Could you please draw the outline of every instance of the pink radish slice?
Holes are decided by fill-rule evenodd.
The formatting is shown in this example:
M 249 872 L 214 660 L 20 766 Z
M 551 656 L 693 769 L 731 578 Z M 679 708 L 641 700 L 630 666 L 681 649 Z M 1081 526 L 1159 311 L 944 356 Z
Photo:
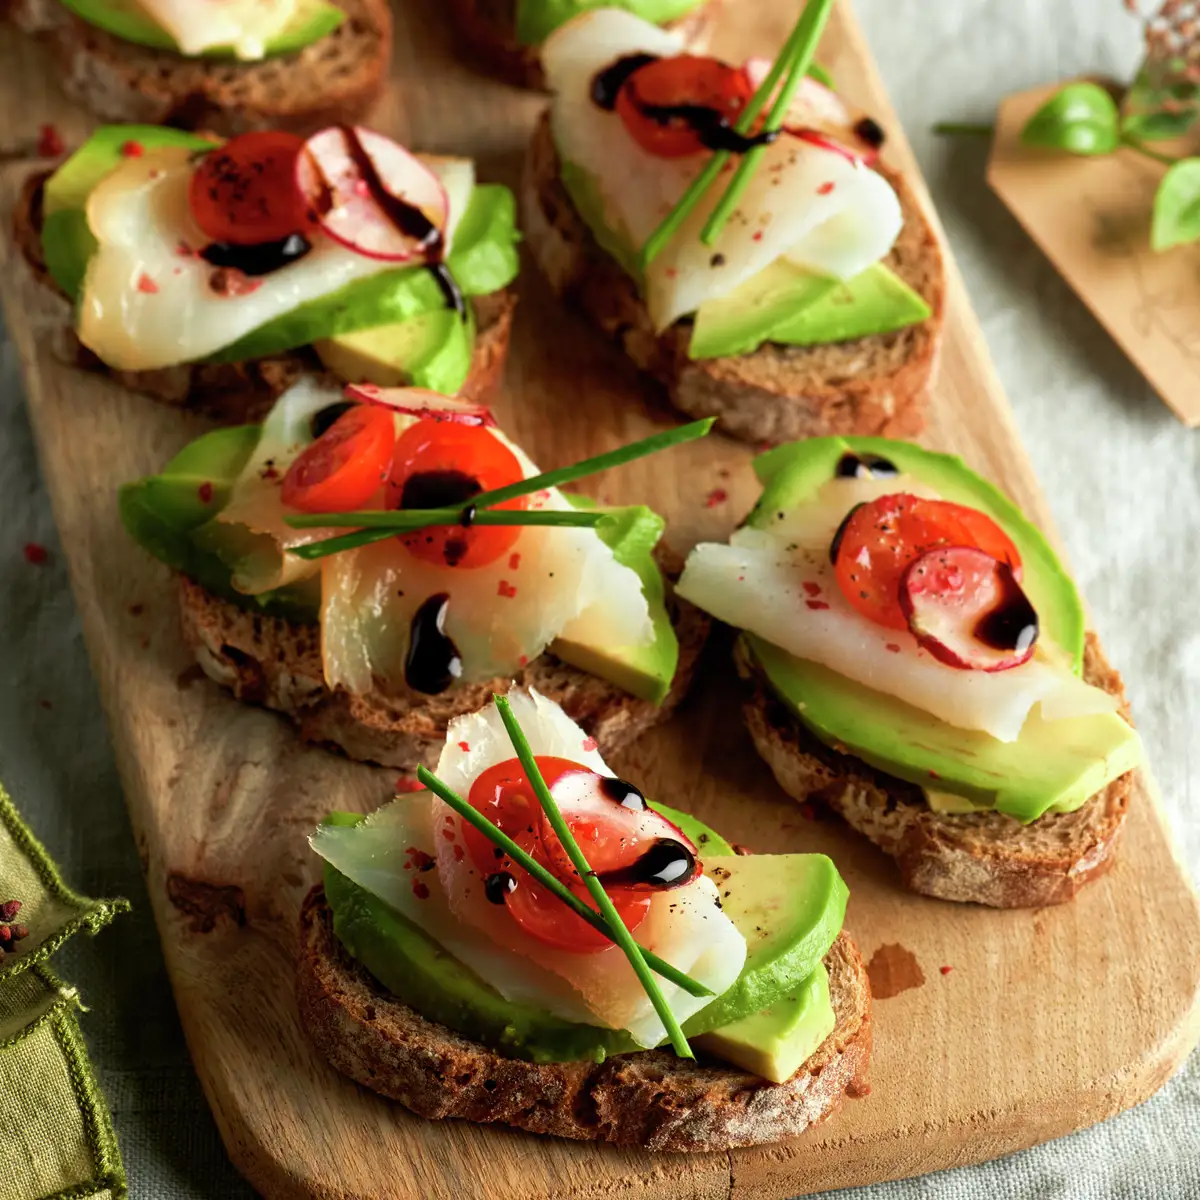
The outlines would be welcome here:
M 435 260 L 440 258 L 448 214 L 448 197 L 438 177 L 409 152 L 390 139 L 361 127 L 333 126 L 310 136 L 297 158 L 296 177 L 301 194 L 322 230 L 341 245 L 367 257 L 388 261 Z
M 428 390 L 415 388 L 385 388 L 365 383 L 348 385 L 345 390 L 346 397 L 365 403 L 390 408 L 402 414 L 420 418 L 493 428 L 497 423 L 489 408 Z
M 911 562 L 900 581 L 899 604 L 918 643 L 940 661 L 954 668 L 992 672 L 1010 669 L 1027 661 L 1033 654 L 1039 628 L 1037 614 L 1008 565 L 975 548 L 958 546 L 932 549 Z
M 835 92 L 807 75 L 800 83 L 782 124 L 786 131 L 822 148 L 840 153 L 849 158 L 869 166 L 879 160 L 879 146 L 867 140 L 858 132 L 858 128 L 868 117 L 865 112 L 850 105 Z M 772 60 L 765 58 L 750 58 L 743 66 L 743 71 L 752 89 L 759 87 L 772 67 Z

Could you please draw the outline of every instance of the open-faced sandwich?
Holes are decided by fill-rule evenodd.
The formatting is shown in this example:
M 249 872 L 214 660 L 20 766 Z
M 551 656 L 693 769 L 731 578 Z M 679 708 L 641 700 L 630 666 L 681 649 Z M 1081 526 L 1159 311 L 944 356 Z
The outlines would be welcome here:
M 539 89 L 546 85 L 541 59 L 541 46 L 553 32 L 579 14 L 599 6 L 591 0 L 453 0 L 450 6 L 457 33 L 481 61 L 502 77 L 518 86 Z M 725 0 L 629 0 L 621 7 L 675 35 L 694 52 L 701 54 L 708 45 Z
M 361 119 L 379 96 L 386 79 L 392 44 L 392 19 L 388 0 L 0 0 L 0 13 L 47 46 L 55 74 L 68 94 L 103 120 L 166 124 L 231 133 L 269 125 L 309 131 L 334 122 Z
M 848 892 L 832 861 L 820 854 L 737 854 L 716 830 L 643 796 L 635 785 L 616 778 L 583 728 L 537 692 L 513 694 L 452 724 L 434 774 L 421 768 L 427 791 L 404 794 L 368 817 L 333 812 L 309 841 L 325 863 L 324 884 L 309 895 L 302 912 L 298 1000 L 308 1032 L 335 1068 L 427 1117 L 510 1123 L 530 1131 L 667 1150 L 716 1150 L 798 1135 L 838 1106 L 843 1095 L 865 1093 L 871 1044 L 870 989 L 858 950 L 842 926 Z
M 237 419 L 258 415 L 304 371 L 327 366 L 348 381 L 416 385 L 483 401 L 498 379 L 507 350 L 514 298 L 507 289 L 518 271 L 514 200 L 507 187 L 477 183 L 470 159 L 416 156 L 380 134 L 358 127 L 332 126 L 306 139 L 284 132 L 247 133 L 223 142 L 158 126 L 110 126 L 99 129 L 51 175 L 30 178 L 15 216 L 16 236 L 33 269 L 74 304 L 70 355 L 82 365 L 105 368 L 123 384 L 166 401 Z
M 898 862 L 906 886 L 934 896 L 1009 908 L 1063 902 L 1110 865 L 1128 807 L 1142 746 L 1127 718 L 1121 682 L 1089 632 L 1075 586 L 1042 535 L 1007 498 L 954 457 L 887 439 L 824 438 L 777 448 L 755 460 L 763 497 L 728 545 L 702 544 L 690 556 L 676 592 L 742 632 L 738 658 L 752 689 L 745 711 L 753 742 L 786 792 L 827 804 Z
M 914 197 L 899 175 L 880 163 L 883 128 L 805 70 L 829 0 L 812 0 L 776 64 L 756 59 L 738 67 L 683 52 L 681 39 L 628 13 L 610 8 L 589 12 L 554 32 L 542 52 L 553 100 L 527 158 L 523 222 L 532 251 L 556 292 L 571 299 L 643 369 L 665 384 L 675 407 L 695 416 L 717 416 L 727 433 L 769 444 L 825 433 L 909 435 L 923 427 L 925 398 L 938 358 L 944 284 L 940 249 Z
M 704 615 L 671 599 L 655 550 L 664 522 L 646 507 L 603 508 L 558 486 L 707 432 L 705 421 L 544 474 L 494 424 L 487 410 L 414 389 L 349 388 L 363 403 L 347 402 L 338 390 L 305 380 L 281 397 L 263 424 L 217 429 L 185 447 L 160 474 L 123 487 L 120 500 L 125 527 L 148 551 L 179 572 L 184 630 L 202 668 L 241 699 L 281 710 L 293 719 L 306 739 L 337 744 L 350 756 L 408 770 L 437 758 L 448 722 L 516 681 L 554 697 L 608 751 L 628 742 L 671 710 L 685 691 L 710 624 Z

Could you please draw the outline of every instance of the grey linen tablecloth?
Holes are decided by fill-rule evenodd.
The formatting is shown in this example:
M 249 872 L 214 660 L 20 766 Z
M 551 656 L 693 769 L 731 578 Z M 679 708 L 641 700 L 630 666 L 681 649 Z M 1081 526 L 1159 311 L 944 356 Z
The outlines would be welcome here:
M 1003 94 L 1087 70 L 1128 76 L 1138 57 L 1138 29 L 1117 0 L 858 0 L 858 9 L 893 99 L 921 161 L 1042 484 L 1110 655 L 1121 668 L 1187 862 L 1200 875 L 1200 769 L 1194 733 L 1200 725 L 1200 647 L 1196 579 L 1200 550 L 1200 434 L 1182 429 L 985 187 L 983 143 L 938 141 L 928 130 L 938 119 L 987 120 Z M 28 427 L 12 347 L 0 341 L 0 493 L 6 514 L 0 532 L 0 775 L 73 883 L 89 895 L 128 895 L 136 909 L 100 940 L 74 939 L 61 967 L 92 1005 L 83 1029 L 112 1109 L 134 1197 L 218 1199 L 251 1195 L 228 1163 L 187 1057 L 162 962 L 101 713 Z M 1185 1069 L 1148 1103 L 1097 1128 L 991 1164 L 842 1194 L 860 1200 L 1014 1198 L 1193 1200 L 1200 1196 L 1200 1057 L 1194 1055 Z M 27 564 L 22 547 L 32 541 L 50 548 L 45 565 Z

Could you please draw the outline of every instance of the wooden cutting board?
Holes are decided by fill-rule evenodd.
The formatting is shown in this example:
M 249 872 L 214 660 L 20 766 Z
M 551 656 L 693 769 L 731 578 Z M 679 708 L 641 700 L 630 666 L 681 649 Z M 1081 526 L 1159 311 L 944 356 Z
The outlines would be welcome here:
M 329 807 L 368 810 L 387 799 L 393 775 L 299 745 L 281 718 L 239 705 L 197 674 L 181 641 L 170 577 L 122 534 L 114 500 L 119 483 L 154 470 L 205 425 L 58 363 L 50 349 L 57 312 L 6 245 L 0 275 L 6 321 L 19 349 L 42 460 L 126 788 L 129 808 L 188 1044 L 233 1161 L 268 1196 L 542 1200 L 546 1197 L 774 1198 L 914 1174 L 994 1157 L 1077 1129 L 1145 1099 L 1174 1071 L 1200 1034 L 1200 915 L 1147 780 L 1138 789 L 1118 867 L 1066 908 L 1004 913 L 937 902 L 901 892 L 892 863 L 833 821 L 805 821 L 752 752 L 738 714 L 735 681 L 719 639 L 683 712 L 613 764 L 653 795 L 696 812 L 731 838 L 757 849 L 828 851 L 852 888 L 848 922 L 876 976 L 874 1092 L 806 1136 L 774 1146 L 719 1154 L 667 1157 L 456 1123 L 427 1123 L 333 1073 L 310 1047 L 298 1024 L 292 986 L 297 907 L 318 871 L 304 837 Z M 592 330 L 558 308 L 527 264 L 501 421 L 543 466 L 566 463 L 671 425 L 675 418 Z M 539 100 L 478 78 L 453 58 L 441 13 L 407 10 L 399 15 L 395 79 L 380 125 L 417 148 L 475 154 L 483 177 L 514 183 Z M 1047 515 L 953 265 L 949 325 L 928 443 L 958 451 L 1044 523 Z M 716 437 L 592 482 L 597 495 L 617 501 L 647 501 L 669 517 L 674 544 L 726 537 L 755 497 L 748 448 Z M 53 120 L 72 143 L 87 126 L 45 83 L 39 60 L 6 35 L 0 50 L 0 141 L 31 136 L 39 120 Z M 843 88 L 889 127 L 893 162 L 917 170 L 845 0 L 832 20 L 821 55 Z M 737 0 L 720 47 L 729 58 L 778 46 L 795 8 Z

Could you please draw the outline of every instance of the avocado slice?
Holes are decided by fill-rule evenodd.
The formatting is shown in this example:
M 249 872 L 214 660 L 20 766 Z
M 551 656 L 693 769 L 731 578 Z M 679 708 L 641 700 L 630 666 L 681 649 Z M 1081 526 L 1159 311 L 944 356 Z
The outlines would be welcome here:
M 155 49 L 167 50 L 181 53 L 175 40 L 150 17 L 135 0 L 61 0 L 64 7 L 89 24 L 125 41 Z M 324 0 L 301 0 L 289 23 L 266 43 L 267 56 L 275 56 L 296 53 L 331 33 L 345 21 L 346 15 L 342 9 Z M 200 57 L 234 58 L 231 48 L 213 47 Z
M 794 1005 L 778 1003 L 802 992 L 841 928 L 848 891 L 830 860 L 821 855 L 726 856 L 727 842 L 697 819 L 651 801 L 651 806 L 672 821 L 696 844 L 707 848 L 706 871 L 726 893 L 726 910 L 749 944 L 746 964 L 735 986 L 684 1024 L 688 1037 L 732 1024 L 779 1005 L 755 1027 L 765 1044 L 791 1045 L 798 1024 Z M 395 910 L 326 863 L 325 886 L 337 936 L 355 958 L 398 997 L 428 1017 L 512 1055 L 534 1061 L 602 1060 L 608 1055 L 637 1049 L 626 1033 L 565 1021 L 526 1005 L 509 1002 Z M 353 826 L 364 818 L 356 814 L 335 813 L 325 819 L 328 824 Z
M 764 1010 L 694 1039 L 695 1047 L 740 1066 L 746 1070 L 777 1083 L 787 1082 L 835 1028 L 836 1020 L 830 994 L 828 973 L 822 963 L 796 988 Z
M 320 606 L 319 577 L 258 596 L 250 596 L 232 589 L 230 569 L 219 555 L 199 545 L 196 535 L 213 524 L 213 518 L 227 502 L 233 485 L 258 444 L 261 429 L 257 424 L 217 429 L 188 444 L 166 466 L 160 474 L 123 485 L 118 492 L 119 511 L 124 528 L 149 554 L 190 578 L 210 592 L 250 609 L 293 620 L 314 621 Z
M 550 652 L 570 664 L 606 680 L 640 698 L 659 705 L 668 694 L 678 664 L 679 644 L 665 601 L 665 584 L 652 552 L 661 537 L 666 522 L 646 506 L 630 506 L 611 510 L 595 531 L 612 550 L 616 561 L 638 573 L 653 625 L 653 638 L 636 646 L 612 646 L 602 638 L 588 639 L 586 622 L 576 620 L 570 627 L 569 636 L 561 636 L 550 645 Z M 596 508 L 596 503 L 586 496 L 563 493 L 575 508 Z
M 443 308 L 417 314 L 404 321 L 370 328 L 314 342 L 314 349 L 325 365 L 346 382 L 370 382 L 382 387 L 418 386 L 447 395 L 456 395 L 469 376 L 474 342 L 474 318 L 469 309 L 465 319 L 451 309 Z
M 602 7 L 612 7 L 624 9 L 652 24 L 664 25 L 685 15 L 697 7 L 701 0 L 516 0 L 515 26 L 517 42 L 522 46 L 538 45 L 559 27 L 583 12 Z
M 1035 710 L 1015 742 L 1004 743 L 979 732 L 960 729 L 810 661 L 798 659 L 759 637 L 743 634 L 745 644 L 781 700 L 817 738 L 889 774 L 937 792 L 948 792 L 1030 823 L 1050 811 L 1070 811 L 1139 762 L 1142 752 L 1136 731 L 1115 712 L 1047 722 Z M 876 455 L 890 460 L 900 471 L 934 487 L 945 499 L 967 504 L 988 514 L 1002 527 L 1020 551 L 1024 568 L 1023 586 L 1038 612 L 1043 636 L 1061 649 L 1077 674 L 1081 671 L 1085 625 L 1082 605 L 1074 585 L 1043 536 L 1000 491 L 968 469 L 959 458 L 886 438 L 817 438 L 777 448 L 757 458 L 754 468 L 765 488 L 747 523 L 765 528 L 774 513 L 800 506 L 832 477 L 843 454 Z

